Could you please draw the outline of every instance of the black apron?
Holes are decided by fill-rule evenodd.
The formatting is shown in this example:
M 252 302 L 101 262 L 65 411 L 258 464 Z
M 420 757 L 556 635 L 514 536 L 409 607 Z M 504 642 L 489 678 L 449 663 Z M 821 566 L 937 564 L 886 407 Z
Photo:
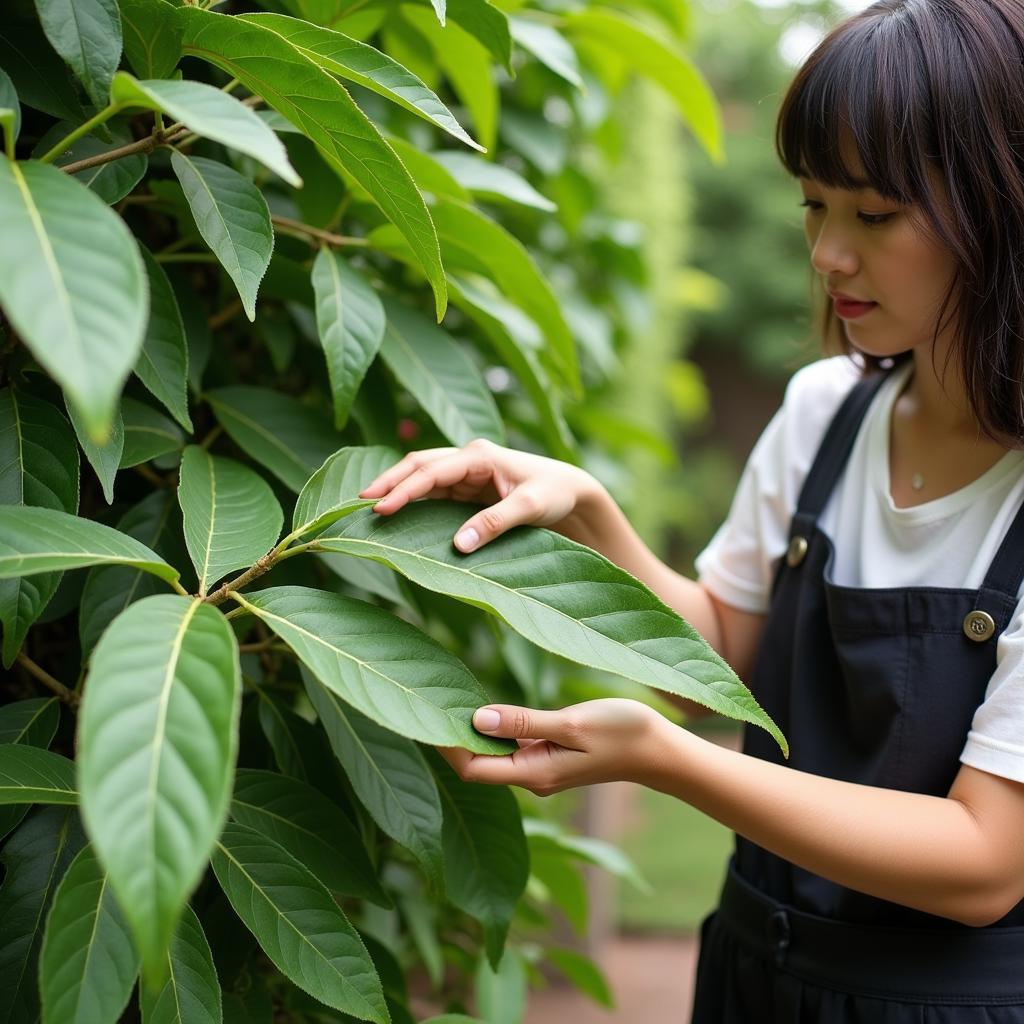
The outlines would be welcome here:
M 787 763 L 766 731 L 746 726 L 743 753 L 810 773 L 877 787 L 946 797 L 960 767 L 959 758 L 975 712 L 996 666 L 996 641 L 1011 619 L 1024 569 L 1024 507 L 1018 512 L 979 590 L 928 587 L 852 588 L 831 583 L 833 545 L 816 523 L 846 463 L 864 415 L 886 375 L 878 372 L 856 384 L 830 425 L 801 492 L 791 526 L 789 548 L 778 569 L 753 676 L 752 692 L 789 739 L 791 756 Z M 738 835 L 718 908 L 702 922 L 693 1024 L 1024 1024 L 1024 900 L 992 927 L 975 928 L 852 890 L 803 870 Z

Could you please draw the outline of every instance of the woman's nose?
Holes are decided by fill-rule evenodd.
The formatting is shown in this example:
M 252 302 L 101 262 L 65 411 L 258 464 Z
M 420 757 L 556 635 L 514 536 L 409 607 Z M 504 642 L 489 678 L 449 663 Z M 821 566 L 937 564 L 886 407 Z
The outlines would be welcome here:
M 836 222 L 830 224 L 822 223 L 815 237 L 809 238 L 811 264 L 816 272 L 826 277 L 853 277 L 858 270 L 859 258 L 856 250 L 847 234 Z

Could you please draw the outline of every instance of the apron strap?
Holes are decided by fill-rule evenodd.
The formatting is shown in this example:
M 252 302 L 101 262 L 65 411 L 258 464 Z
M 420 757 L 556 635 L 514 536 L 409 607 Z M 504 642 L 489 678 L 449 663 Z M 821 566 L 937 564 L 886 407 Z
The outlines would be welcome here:
M 802 522 L 816 521 L 822 511 L 835 484 L 844 469 L 863 419 L 878 389 L 888 376 L 888 372 L 875 372 L 858 381 L 844 400 L 829 426 L 801 490 L 796 511 Z

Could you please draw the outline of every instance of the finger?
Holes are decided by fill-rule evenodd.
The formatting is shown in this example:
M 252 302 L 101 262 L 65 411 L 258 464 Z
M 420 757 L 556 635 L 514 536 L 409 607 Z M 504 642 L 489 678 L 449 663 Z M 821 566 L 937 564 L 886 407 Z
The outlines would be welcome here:
M 473 753 L 463 748 L 438 746 L 436 749 L 456 772 L 460 774 L 473 758 Z
M 364 488 L 359 493 L 359 497 L 370 498 L 387 493 L 394 485 L 407 476 L 421 464 L 431 458 L 446 455 L 458 450 L 453 448 L 437 448 L 435 449 L 426 449 L 410 452 L 399 461 L 380 474 Z
M 579 749 L 579 728 L 575 717 L 567 710 L 540 710 L 511 705 L 492 704 L 479 709 L 473 715 L 473 726 L 485 735 L 518 739 L 545 739 L 571 749 Z M 520 754 L 529 747 L 520 749 Z
M 453 488 L 463 482 L 472 490 L 478 490 L 489 481 L 495 471 L 493 463 L 484 452 L 457 449 L 423 461 L 400 480 L 377 503 L 374 510 L 391 513 L 397 511 L 408 503 L 422 497 L 449 497 Z
M 496 538 L 515 526 L 535 522 L 540 511 L 539 503 L 531 491 L 521 485 L 500 501 L 484 509 L 469 519 L 457 532 L 454 539 L 456 546 L 465 553 L 473 551 Z

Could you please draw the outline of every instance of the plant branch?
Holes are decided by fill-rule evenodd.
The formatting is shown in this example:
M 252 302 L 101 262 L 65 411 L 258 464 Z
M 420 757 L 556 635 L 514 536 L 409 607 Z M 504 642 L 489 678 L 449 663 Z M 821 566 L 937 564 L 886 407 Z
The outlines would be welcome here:
M 53 692 L 64 702 L 74 709 L 78 708 L 80 701 L 80 696 L 61 683 L 39 666 L 23 652 L 19 651 L 15 660 L 26 669 L 29 673 Z
M 288 535 L 251 567 L 234 579 L 227 582 L 211 594 L 203 598 L 205 602 L 215 605 L 219 605 L 254 580 L 265 574 L 277 563 L 304 552 L 313 547 L 315 541 L 289 548 L 288 546 L 297 534 Z
M 243 311 L 243 307 L 241 301 L 237 298 L 222 309 L 208 318 L 208 325 L 211 330 L 215 330 L 221 327 Z
M 172 125 L 162 133 L 155 131 L 150 135 L 133 143 L 71 163 L 59 166 L 62 171 L 71 174 L 139 153 L 149 153 L 159 145 L 172 145 L 182 140 L 190 132 L 180 122 Z
M 46 164 L 51 162 L 80 138 L 89 133 L 95 128 L 104 123 L 119 112 L 122 108 L 121 104 L 111 103 L 59 141 L 38 159 Z
M 284 216 L 272 215 L 271 219 L 274 226 L 284 233 L 309 240 L 312 245 L 314 240 L 318 240 L 334 246 L 365 247 L 369 244 L 366 239 L 352 236 L 345 236 L 321 229 Z

